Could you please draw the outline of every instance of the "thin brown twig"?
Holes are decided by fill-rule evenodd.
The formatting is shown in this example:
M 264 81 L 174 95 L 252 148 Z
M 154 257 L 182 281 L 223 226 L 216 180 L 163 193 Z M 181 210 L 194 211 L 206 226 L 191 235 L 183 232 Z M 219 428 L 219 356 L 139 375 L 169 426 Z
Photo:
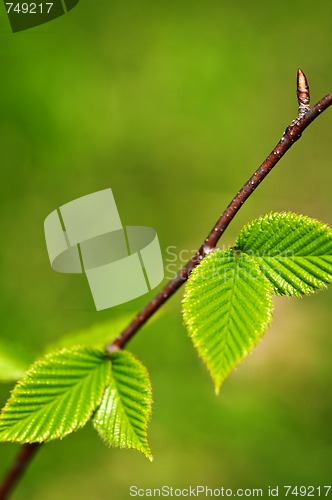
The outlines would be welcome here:
M 277 164 L 282 157 L 301 136 L 305 129 L 326 109 L 332 104 L 332 91 L 311 108 L 309 104 L 310 100 L 309 87 L 304 73 L 299 69 L 297 75 L 297 83 L 298 113 L 296 118 L 286 129 L 277 145 L 235 196 L 220 217 L 195 255 L 179 272 L 176 277 L 169 282 L 165 286 L 134 319 L 105 350 L 109 353 L 122 349 L 127 343 L 148 320 L 184 283 L 188 278 L 193 268 L 197 266 L 204 257 L 215 248 L 220 238 L 241 207 L 262 181 Z
M 38 449 L 41 445 L 38 443 L 33 443 L 31 444 L 26 444 L 21 448 L 5 478 L 3 482 L 0 487 L 0 500 L 6 500 L 10 494 L 18 481 L 23 474 Z
M 165 286 L 118 336 L 113 342 L 106 347 L 106 352 L 110 353 L 122 349 L 137 332 L 148 320 L 184 283 L 188 278 L 193 268 L 197 266 L 203 258 L 215 248 L 220 238 L 243 204 L 283 156 L 300 137 L 305 129 L 325 110 L 332 104 L 332 91 L 311 108 L 309 88 L 304 73 L 299 69 L 297 75 L 297 95 L 299 107 L 297 117 L 286 129 L 282 137 L 276 146 L 247 182 L 243 186 L 224 211 L 193 258 L 180 270 L 176 277 Z M 40 445 L 36 443 L 24 445 L 12 466 L 9 470 L 0 489 L 0 500 L 6 500 L 22 475 Z

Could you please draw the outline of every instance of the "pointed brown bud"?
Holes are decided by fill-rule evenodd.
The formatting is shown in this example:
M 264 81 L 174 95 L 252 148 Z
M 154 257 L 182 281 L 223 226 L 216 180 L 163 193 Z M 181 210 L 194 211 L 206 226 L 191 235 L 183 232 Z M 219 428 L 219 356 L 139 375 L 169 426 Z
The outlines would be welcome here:
M 307 80 L 305 75 L 301 69 L 298 69 L 297 78 L 297 95 L 299 107 L 299 115 L 301 116 L 305 114 L 310 108 L 310 92 Z

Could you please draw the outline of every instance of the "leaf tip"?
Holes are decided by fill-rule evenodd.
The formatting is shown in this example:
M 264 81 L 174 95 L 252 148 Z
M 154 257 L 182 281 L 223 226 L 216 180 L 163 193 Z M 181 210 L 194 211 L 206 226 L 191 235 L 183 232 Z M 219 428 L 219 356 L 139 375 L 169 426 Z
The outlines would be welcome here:
M 154 458 L 148 443 L 146 439 L 144 444 L 143 442 L 141 445 L 137 445 L 129 447 L 128 448 L 128 449 L 132 449 L 140 452 L 151 462 L 153 462 Z
M 219 376 L 218 378 L 214 376 L 211 373 L 214 385 L 214 391 L 216 396 L 219 396 L 221 387 L 222 385 L 222 380 L 219 379 Z

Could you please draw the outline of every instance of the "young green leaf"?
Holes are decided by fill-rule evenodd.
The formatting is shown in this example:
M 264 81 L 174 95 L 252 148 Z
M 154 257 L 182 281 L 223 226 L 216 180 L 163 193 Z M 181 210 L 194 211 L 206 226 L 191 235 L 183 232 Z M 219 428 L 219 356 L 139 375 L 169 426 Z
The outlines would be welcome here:
M 275 294 L 280 295 L 299 296 L 312 293 L 317 290 L 326 287 L 332 280 L 332 230 L 326 225 L 316 220 L 289 212 L 290 213 L 272 213 L 251 222 L 242 229 L 236 241 L 236 248 L 252 256 L 259 265 L 262 271 L 273 285 Z
M 60 438 L 84 426 L 100 403 L 110 378 L 110 364 L 102 352 L 88 348 L 71 348 L 49 354 L 32 365 L 21 381 L 17 384 L 0 416 L 0 441 L 14 441 L 22 443 L 33 442 L 42 442 Z
M 105 442 L 110 446 L 114 446 L 122 448 L 132 448 L 140 451 L 152 461 L 152 457 L 147 440 L 147 427 L 151 412 L 152 399 L 151 396 L 151 387 L 147 371 L 143 365 L 128 352 L 124 351 L 119 351 L 111 355 L 112 371 L 111 382 L 106 389 L 101 404 L 96 413 L 93 419 L 94 426 Z
M 215 384 L 217 394 L 222 382 L 233 368 L 248 354 L 257 343 L 271 321 L 273 307 L 271 299 L 272 286 L 262 273 L 254 260 L 248 255 L 230 249 L 225 251 L 216 251 L 208 255 L 192 272 L 186 285 L 183 303 L 183 316 L 188 328 L 189 334 L 199 354 L 208 367 Z

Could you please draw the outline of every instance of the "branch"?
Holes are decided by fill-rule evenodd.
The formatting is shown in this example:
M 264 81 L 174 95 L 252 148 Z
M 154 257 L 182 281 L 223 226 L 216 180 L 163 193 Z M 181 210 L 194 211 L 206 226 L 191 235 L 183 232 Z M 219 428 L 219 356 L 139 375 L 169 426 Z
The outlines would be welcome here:
M 5 500 L 11 492 L 18 481 L 23 474 L 36 452 L 40 445 L 39 443 L 25 444 L 21 449 L 15 460 L 7 474 L 0 488 L 0 500 Z
M 304 130 L 326 109 L 332 104 L 332 91 L 311 108 L 309 104 L 310 100 L 309 87 L 304 73 L 299 69 L 297 75 L 297 83 L 298 113 L 296 118 L 286 129 L 282 137 L 276 146 L 265 160 L 243 186 L 230 203 L 216 223 L 199 249 L 194 256 L 162 290 L 134 319 L 111 344 L 106 347 L 106 351 L 110 353 L 123 348 L 127 343 L 148 320 L 184 283 L 188 278 L 193 268 L 197 266 L 206 255 L 214 250 L 220 238 L 241 207 L 262 181 L 276 165 L 282 157 L 301 136 Z
M 310 100 L 309 88 L 304 74 L 299 68 L 297 76 L 297 95 L 299 107 L 297 116 L 287 128 L 279 142 L 266 159 L 243 186 L 233 199 L 215 224 L 205 240 L 194 256 L 179 272 L 134 319 L 120 334 L 113 342 L 106 347 L 106 352 L 110 353 L 122 349 L 137 332 L 148 320 L 184 283 L 188 278 L 193 268 L 197 266 L 206 255 L 215 249 L 220 238 L 243 204 L 283 156 L 300 137 L 305 129 L 325 110 L 332 104 L 332 91 L 311 108 L 309 104 Z M 40 445 L 36 443 L 24 445 L 11 468 L 8 472 L 0 489 L 0 500 L 6 500 L 28 465 Z

